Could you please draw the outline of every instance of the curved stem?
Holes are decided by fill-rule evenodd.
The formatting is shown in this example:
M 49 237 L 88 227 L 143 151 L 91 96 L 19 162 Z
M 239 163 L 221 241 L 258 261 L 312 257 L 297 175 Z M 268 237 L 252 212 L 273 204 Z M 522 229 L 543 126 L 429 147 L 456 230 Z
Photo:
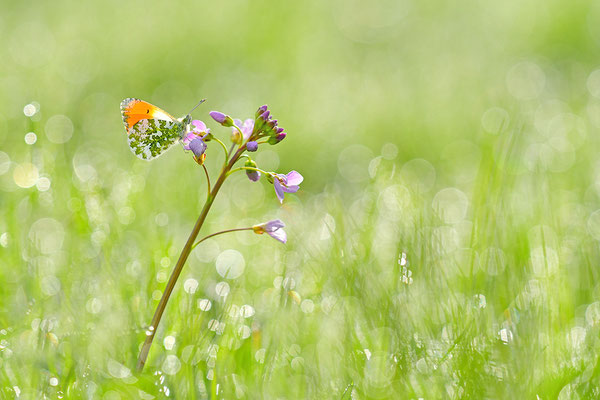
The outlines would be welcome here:
M 202 242 L 212 237 L 226 233 L 232 232 L 249 230 L 253 230 L 253 228 L 251 227 L 247 227 L 245 228 L 236 228 L 220 231 L 206 236 L 201 239 L 195 243 L 192 247 L 192 249 L 194 248 Z
M 245 167 L 240 167 L 230 170 L 227 174 L 229 175 L 235 172 L 242 170 L 250 170 L 260 172 L 265 174 L 265 175 L 269 174 L 269 173 L 261 169 L 252 167 L 248 167 L 244 166 Z
M 146 333 L 146 337 L 139 355 L 136 367 L 138 372 L 142 371 L 146 362 L 151 345 L 161 319 L 163 313 L 180 274 L 187 259 L 191 251 L 193 245 L 204 222 L 218 192 L 228 175 L 229 171 L 245 150 L 245 146 L 241 146 L 227 164 L 223 168 L 205 203 L 192 231 L 189 236 L 174 268 L 153 317 L 150 325 Z
M 207 181 L 207 200 L 210 195 L 211 189 L 210 177 L 206 167 L 203 163 L 202 165 L 203 169 L 205 173 Z
M 245 137 L 244 136 L 242 131 L 241 128 L 234 124 L 233 126 L 239 133 L 241 138 Z
M 225 155 L 225 161 L 224 166 L 225 164 L 229 158 L 229 153 L 225 145 L 222 141 L 217 138 L 213 136 L 212 140 L 214 140 L 219 143 L 222 147 L 224 151 Z

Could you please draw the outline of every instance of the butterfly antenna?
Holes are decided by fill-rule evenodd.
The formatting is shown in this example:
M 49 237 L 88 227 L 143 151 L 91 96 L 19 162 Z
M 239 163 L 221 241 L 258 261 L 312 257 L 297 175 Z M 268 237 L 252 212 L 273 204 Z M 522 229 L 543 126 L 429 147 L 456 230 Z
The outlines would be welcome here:
M 193 107 L 193 109 L 187 114 L 189 115 L 199 106 L 204 102 L 207 100 L 205 99 L 201 99 L 203 100 L 200 100 L 198 104 Z

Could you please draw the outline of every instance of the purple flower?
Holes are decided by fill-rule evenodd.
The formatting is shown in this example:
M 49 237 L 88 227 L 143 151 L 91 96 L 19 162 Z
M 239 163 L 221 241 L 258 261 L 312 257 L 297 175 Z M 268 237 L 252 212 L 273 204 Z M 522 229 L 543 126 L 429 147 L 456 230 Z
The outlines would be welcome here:
M 236 126 L 240 128 L 242 132 L 243 139 L 246 140 L 250 137 L 253 131 L 254 125 L 254 120 L 252 119 L 246 119 L 243 123 L 240 119 L 235 119 L 234 121 Z M 232 134 L 236 135 L 240 132 L 234 127 L 232 127 Z
M 191 150 L 190 145 L 193 140 L 198 138 L 203 139 L 206 135 L 210 133 L 210 129 L 206 127 L 205 123 L 199 120 L 193 120 L 191 124 L 193 125 L 193 129 L 185 135 L 185 137 L 181 139 L 185 150 Z
M 257 151 L 258 147 L 258 143 L 255 141 L 251 141 L 247 143 L 246 147 L 249 152 L 253 152 Z
M 285 244 L 287 240 L 287 236 L 284 230 L 282 228 L 286 226 L 281 220 L 277 219 L 273 220 L 257 225 L 253 226 L 254 233 L 261 234 L 266 233 L 273 238 Z
M 233 119 L 229 116 L 225 114 L 218 111 L 211 111 L 209 114 L 215 121 L 222 125 L 226 127 L 230 127 L 233 126 Z
M 287 175 L 279 174 L 273 174 L 273 180 L 275 192 L 278 199 L 282 204 L 284 197 L 284 193 L 296 193 L 299 189 L 299 185 L 303 180 L 303 176 L 296 171 L 290 171 Z
M 189 145 L 189 149 L 193 152 L 196 158 L 198 158 L 203 155 L 207 147 L 207 146 L 202 139 L 198 137 L 192 140 Z

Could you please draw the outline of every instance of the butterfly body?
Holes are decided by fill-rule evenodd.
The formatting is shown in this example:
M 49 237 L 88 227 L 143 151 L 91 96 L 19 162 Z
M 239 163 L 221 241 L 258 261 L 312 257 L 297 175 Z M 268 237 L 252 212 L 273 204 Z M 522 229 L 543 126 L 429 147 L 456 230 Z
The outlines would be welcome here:
M 138 157 L 145 160 L 151 160 L 159 156 L 180 140 L 189 129 L 191 118 L 189 114 L 184 117 L 178 119 L 161 109 L 145 101 L 133 98 L 127 98 L 121 102 L 121 112 L 128 137 L 128 144 L 133 153 Z

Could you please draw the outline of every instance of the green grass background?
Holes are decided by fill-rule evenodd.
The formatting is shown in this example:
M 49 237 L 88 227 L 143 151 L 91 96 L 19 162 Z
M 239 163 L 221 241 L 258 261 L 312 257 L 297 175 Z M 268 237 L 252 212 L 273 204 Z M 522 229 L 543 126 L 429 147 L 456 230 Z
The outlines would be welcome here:
M 598 398 L 600 394 L 599 178 L 600 78 L 600 7 L 592 1 L 362 1 L 78 2 L 3 2 L 0 17 L 0 291 L 0 397 L 118 399 L 141 398 L 335 398 L 339 399 L 430 398 Z M 193 251 L 160 325 L 144 374 L 134 373 L 135 359 L 161 292 L 206 196 L 203 171 L 178 146 L 150 164 L 135 158 L 127 147 L 118 104 L 125 97 L 139 97 L 182 116 L 202 97 L 209 100 L 193 113 L 226 141 L 230 132 L 207 119 L 211 109 L 244 119 L 266 102 L 289 136 L 279 146 L 262 146 L 256 156 L 260 167 L 284 173 L 294 169 L 305 175 L 302 190 L 279 205 L 268 182 L 251 183 L 242 175 L 231 177 L 220 194 L 202 233 L 280 218 L 287 224 L 288 245 L 246 231 L 209 240 Z M 214 266 L 220 254 L 234 248 L 244 258 L 244 272 L 234 280 L 221 277 Z M 211 143 L 206 164 L 214 175 L 222 161 L 221 150 Z M 22 110 L 32 102 L 38 111 L 29 118 Z M 29 131 L 37 136 L 33 145 L 23 139 Z

